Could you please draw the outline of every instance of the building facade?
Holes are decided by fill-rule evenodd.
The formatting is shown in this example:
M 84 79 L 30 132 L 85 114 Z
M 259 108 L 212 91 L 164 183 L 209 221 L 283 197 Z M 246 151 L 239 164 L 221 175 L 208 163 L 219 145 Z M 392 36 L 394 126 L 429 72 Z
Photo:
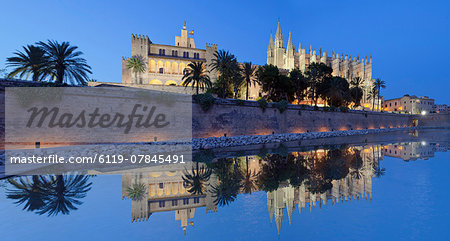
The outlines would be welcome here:
M 368 92 L 373 85 L 372 72 L 372 56 L 361 59 L 359 56 L 351 58 L 351 56 L 342 54 L 336 54 L 333 49 L 331 56 L 321 49 L 318 52 L 310 47 L 309 52 L 299 44 L 298 50 L 296 52 L 290 32 L 286 49 L 284 46 L 283 37 L 280 22 L 278 22 L 277 29 L 274 40 L 272 34 L 270 36 L 267 52 L 267 63 L 276 66 L 281 69 L 290 70 L 297 68 L 304 72 L 311 63 L 323 63 L 333 69 L 332 75 L 341 77 L 350 81 L 357 77 L 364 79 L 363 88 L 364 93 L 363 98 L 363 102 L 366 102 Z
M 383 110 L 386 111 L 402 113 L 407 114 L 427 114 L 433 111 L 434 105 L 435 107 L 434 100 L 428 97 L 421 97 L 406 95 L 402 96 L 404 97 L 389 100 L 385 100 L 383 104 Z
M 449 106 L 445 104 L 435 104 L 433 108 L 433 112 L 438 113 L 448 113 L 450 109 L 450 106 Z
M 195 61 L 204 62 L 207 71 L 210 77 L 211 81 L 215 81 L 217 75 L 216 71 L 212 70 L 209 66 L 217 49 L 217 45 L 211 44 L 207 44 L 205 49 L 196 48 L 193 36 L 193 31 L 189 32 L 188 31 L 185 23 L 181 30 L 180 36 L 175 36 L 175 40 L 174 45 L 157 44 L 152 42 L 148 36 L 138 35 L 132 34 L 131 39 L 132 48 L 131 49 L 131 57 L 136 57 L 141 59 L 145 65 L 145 71 L 141 73 L 135 72 L 126 65 L 130 58 L 122 57 L 122 84 L 167 85 L 177 86 L 182 85 L 183 74 L 186 72 L 186 66 L 191 62 Z

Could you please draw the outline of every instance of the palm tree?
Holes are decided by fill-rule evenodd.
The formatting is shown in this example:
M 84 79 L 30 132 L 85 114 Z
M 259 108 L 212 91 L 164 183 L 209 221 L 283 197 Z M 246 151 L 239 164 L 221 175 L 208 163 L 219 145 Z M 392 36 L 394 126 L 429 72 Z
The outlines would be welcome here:
M 381 80 L 382 79 L 377 78 L 374 83 L 374 88 L 376 88 L 378 93 L 377 94 L 378 101 L 377 101 L 378 106 L 378 110 L 380 110 L 380 105 L 381 89 L 384 88 L 382 89 L 386 88 L 386 84 L 385 81 Z
M 126 189 L 127 195 L 129 197 L 134 201 L 141 200 L 146 190 L 145 184 L 141 183 L 136 183 Z
M 351 87 L 352 85 L 351 92 L 352 96 L 354 100 L 354 107 L 355 107 L 359 106 L 362 95 L 362 90 L 361 86 L 363 85 L 364 81 L 364 80 L 359 77 L 355 77 L 357 78 L 353 78 L 353 79 L 350 83 Z
M 15 200 L 15 204 L 19 205 L 25 203 L 23 210 L 32 211 L 39 210 L 45 206 L 45 199 L 47 195 L 46 191 L 49 184 L 48 180 L 41 176 L 33 175 L 31 180 L 27 177 L 21 177 L 17 180 L 14 178 L 7 179 L 14 189 L 7 189 L 7 198 Z
M 60 43 L 49 39 L 47 43 L 41 42 L 43 41 L 37 43 L 46 53 L 48 57 L 49 69 L 51 71 L 51 75 L 56 78 L 56 83 L 62 84 L 66 81 L 70 81 L 71 83 L 86 84 L 88 79 L 88 74 L 92 74 L 91 67 L 87 65 L 87 61 L 83 58 L 79 57 L 83 54 L 81 51 L 77 51 L 78 46 L 71 46 L 69 42 L 64 42 Z
M 216 70 L 220 73 L 222 80 L 222 98 L 225 98 L 225 91 L 227 84 L 234 75 L 233 71 L 237 71 L 236 70 L 233 65 L 237 64 L 237 62 L 235 56 L 227 51 L 223 50 L 219 50 L 214 53 L 214 57 L 211 64 L 212 70 Z
M 65 214 L 69 214 L 70 210 L 75 210 L 79 209 L 75 206 L 83 203 L 78 199 L 84 198 L 86 194 L 91 188 L 92 183 L 88 181 L 90 176 L 78 175 L 57 175 L 50 177 L 51 183 L 46 189 L 47 195 L 45 198 L 46 202 L 45 206 L 38 211 L 37 213 L 41 215 L 47 213 L 48 216 L 54 216 L 60 213 Z
M 248 156 L 246 156 L 246 171 L 243 177 L 242 182 L 242 189 L 244 193 L 249 193 L 250 195 L 253 191 L 257 190 L 256 179 L 259 173 L 251 172 L 253 171 L 249 170 L 249 163 Z
M 9 73 L 8 78 L 14 78 L 17 74 L 21 78 L 26 74 L 26 80 L 31 73 L 32 75 L 32 81 L 39 81 L 43 80 L 47 76 L 48 58 L 44 50 L 38 46 L 32 45 L 28 45 L 23 47 L 23 52 L 19 51 L 13 53 L 17 56 L 7 58 L 7 67 L 11 67 L 15 69 Z
M 192 166 L 192 170 L 190 174 L 186 169 L 184 172 L 182 178 L 188 188 L 187 192 L 188 191 L 191 194 L 198 195 L 202 195 L 205 184 L 209 179 L 212 173 L 211 169 L 203 167 L 199 167 L 199 162 L 196 162 L 196 167 Z
M 189 69 L 184 75 L 182 79 L 183 81 L 183 86 L 187 87 L 188 85 L 192 83 L 192 88 L 196 87 L 196 94 L 199 94 L 199 88 L 203 89 L 202 90 L 206 87 L 211 87 L 212 84 L 209 77 L 206 73 L 205 68 L 203 65 L 203 62 L 191 62 L 186 66 L 190 68 Z
M 218 159 L 216 163 L 214 163 L 215 168 L 214 169 L 218 177 L 219 181 L 217 185 L 212 186 L 211 194 L 215 198 L 214 203 L 220 206 L 224 206 L 227 205 L 235 200 L 241 188 L 241 183 L 242 177 L 238 167 L 237 166 L 235 161 L 231 159 L 224 159 Z
M 126 65 L 127 69 L 133 70 L 131 71 L 134 72 L 135 76 L 135 83 L 138 84 L 142 84 L 141 81 L 138 81 L 138 74 L 141 73 L 145 72 L 145 65 L 140 56 L 135 56 L 127 60 Z
M 249 86 L 251 86 L 251 83 L 255 84 L 255 78 L 256 66 L 253 66 L 251 62 L 245 62 L 241 71 L 242 71 L 242 74 L 245 80 L 246 86 L 246 100 L 248 100 L 249 90 Z
M 367 96 L 369 100 L 372 100 L 372 112 L 374 109 L 375 103 L 375 99 L 376 99 L 378 95 L 378 91 L 376 87 L 374 87 L 368 92 L 368 96 Z
M 240 66 L 236 63 L 237 64 L 233 66 L 238 70 L 234 71 L 233 72 L 234 76 L 231 78 L 231 82 L 233 86 L 234 94 L 234 98 L 237 99 L 239 94 L 239 91 L 243 85 L 245 81 L 245 77 L 242 75 L 241 74 L 241 70 Z

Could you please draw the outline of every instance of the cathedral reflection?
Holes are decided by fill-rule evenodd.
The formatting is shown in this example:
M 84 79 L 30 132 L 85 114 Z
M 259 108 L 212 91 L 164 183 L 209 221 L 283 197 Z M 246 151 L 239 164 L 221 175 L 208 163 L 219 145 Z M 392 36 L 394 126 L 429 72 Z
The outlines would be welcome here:
M 409 142 L 384 145 L 372 145 L 331 148 L 316 148 L 294 152 L 288 152 L 282 144 L 268 155 L 269 150 L 260 150 L 258 155 L 245 156 L 215 159 L 211 161 L 205 161 L 205 155 L 200 157 L 198 162 L 154 167 L 122 175 L 122 198 L 131 199 L 132 205 L 131 222 L 146 221 L 153 213 L 170 211 L 174 211 L 174 219 L 179 221 L 182 229 L 185 233 L 188 226 L 193 226 L 196 208 L 205 207 L 207 213 L 212 213 L 217 211 L 219 207 L 231 204 L 239 194 L 249 194 L 253 192 L 262 191 L 266 192 L 267 198 L 267 208 L 271 222 L 275 222 L 279 234 L 282 226 L 283 216 L 286 215 L 290 224 L 295 208 L 300 213 L 306 209 L 312 210 L 330 204 L 334 207 L 340 203 L 355 200 L 372 200 L 372 178 L 383 176 L 386 171 L 379 162 L 386 156 L 394 157 L 408 161 L 432 157 L 436 151 L 447 151 L 449 147 L 448 143 L 429 143 L 423 142 Z M 130 188 L 138 184 L 144 187 L 136 196 L 137 191 Z
M 230 204 L 241 194 L 263 191 L 267 192 L 267 207 L 271 222 L 275 221 L 279 233 L 284 215 L 288 216 L 289 223 L 291 222 L 293 211 L 297 208 L 300 212 L 305 209 L 311 210 L 323 205 L 336 204 L 354 199 L 372 200 L 372 178 L 377 176 L 377 170 L 383 174 L 385 169 L 380 166 L 379 160 L 383 158 L 383 148 L 379 145 L 372 146 L 318 149 L 288 153 L 276 153 L 230 158 L 217 159 L 208 163 L 200 162 L 175 165 L 154 167 L 150 170 L 142 170 L 138 173 L 122 174 L 122 195 L 125 200 L 130 197 L 130 187 L 137 183 L 142 184 L 146 187 L 140 198 L 130 198 L 132 203 L 132 222 L 148 220 L 153 213 L 170 211 L 174 211 L 174 218 L 179 221 L 182 229 L 186 232 L 187 227 L 194 224 L 194 219 L 196 208 L 205 207 L 207 213 L 217 212 L 218 207 Z

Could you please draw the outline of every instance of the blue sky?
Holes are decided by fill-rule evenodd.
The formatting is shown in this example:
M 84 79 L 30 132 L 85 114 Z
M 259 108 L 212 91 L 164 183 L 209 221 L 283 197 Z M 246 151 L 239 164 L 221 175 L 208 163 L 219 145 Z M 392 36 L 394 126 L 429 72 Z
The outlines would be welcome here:
M 381 78 L 387 82 L 388 87 L 383 93 L 388 99 L 406 94 L 425 95 L 435 98 L 437 102 L 450 104 L 449 86 L 450 76 L 448 58 L 450 51 L 450 24 L 449 15 L 450 3 L 443 1 L 334 1 L 330 0 L 318 1 L 260 1 L 256 2 L 232 1 L 124 1 L 49 1 L 45 0 L 35 1 L 17 0 L 2 2 L 0 20 L 0 68 L 4 67 L 6 58 L 23 45 L 47 39 L 70 42 L 78 46 L 93 69 L 93 77 L 99 81 L 121 82 L 121 57 L 131 55 L 131 33 L 146 34 L 155 43 L 173 44 L 175 35 L 177 35 L 185 19 L 189 30 L 194 29 L 196 45 L 203 48 L 207 42 L 218 44 L 220 49 L 229 50 L 237 56 L 239 61 L 251 61 L 257 64 L 264 64 L 266 60 L 266 51 L 270 33 L 276 31 L 277 18 L 281 20 L 285 43 L 291 30 L 295 48 L 300 43 L 308 49 L 311 44 L 317 51 L 320 47 L 330 53 L 334 47 L 337 52 L 361 57 L 373 55 L 373 76 Z

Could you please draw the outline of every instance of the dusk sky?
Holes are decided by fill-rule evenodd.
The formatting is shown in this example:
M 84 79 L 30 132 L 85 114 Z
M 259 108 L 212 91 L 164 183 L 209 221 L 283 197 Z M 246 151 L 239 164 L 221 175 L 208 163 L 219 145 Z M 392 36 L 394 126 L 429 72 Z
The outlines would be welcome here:
M 281 23 L 286 46 L 290 30 L 296 51 L 300 42 L 308 51 L 310 45 L 317 50 L 321 47 L 331 55 L 333 47 L 337 53 L 363 57 L 373 55 L 373 77 L 385 80 L 388 87 L 382 93 L 387 99 L 401 96 L 405 94 L 434 97 L 438 104 L 450 104 L 450 76 L 448 59 L 450 54 L 450 21 L 449 16 L 450 4 L 446 1 L 331 1 L 215 1 L 61 1 L 15 1 L 2 1 L 0 19 L 1 32 L 0 57 L 0 68 L 4 68 L 6 58 L 22 46 L 43 40 L 52 39 L 60 41 L 69 41 L 80 48 L 93 70 L 92 78 L 102 82 L 121 82 L 121 56 L 131 57 L 131 33 L 148 35 L 153 43 L 174 44 L 174 36 L 179 34 L 185 19 L 189 30 L 195 30 L 194 40 L 197 48 L 205 48 L 205 43 L 215 43 L 222 49 L 228 50 L 237 56 L 239 61 L 251 61 L 256 64 L 265 64 L 267 47 L 270 33 L 275 33 L 278 18 Z

